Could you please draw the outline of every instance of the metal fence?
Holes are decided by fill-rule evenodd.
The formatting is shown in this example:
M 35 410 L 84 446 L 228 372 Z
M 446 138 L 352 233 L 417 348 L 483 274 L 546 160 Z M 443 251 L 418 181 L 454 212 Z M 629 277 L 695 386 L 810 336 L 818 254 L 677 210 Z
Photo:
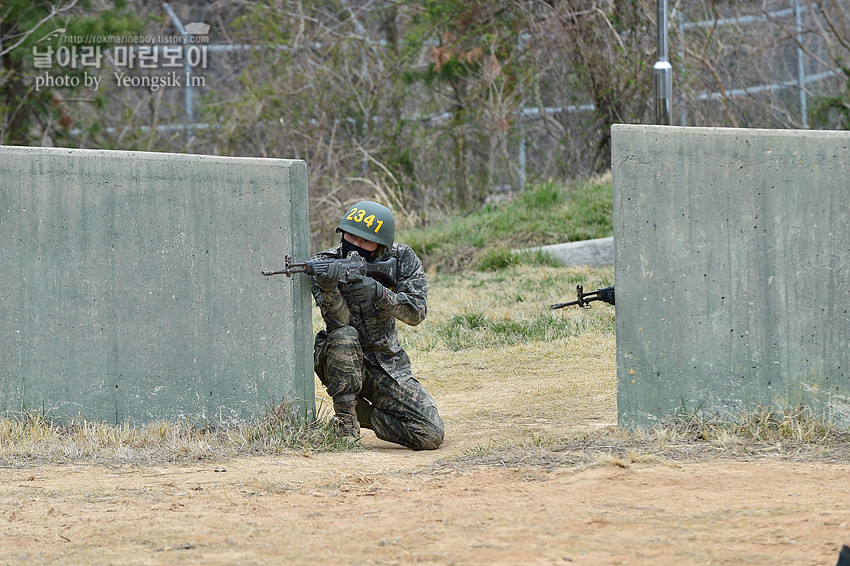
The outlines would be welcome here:
M 805 35 L 804 20 L 818 17 L 817 13 L 812 14 L 808 6 L 799 0 L 779 0 L 774 6 L 785 3 L 789 7 L 770 10 L 760 9 L 758 14 L 748 13 L 734 16 L 734 8 L 727 15 L 692 21 L 684 10 L 674 11 L 672 17 L 679 36 L 674 36 L 673 42 L 678 44 L 678 65 L 686 64 L 688 58 L 682 47 L 692 33 L 702 30 L 732 27 L 741 30 L 747 26 L 766 25 L 777 26 L 792 18 L 796 37 L 788 36 L 784 42 L 794 43 L 796 77 L 776 76 L 773 81 L 749 85 L 737 86 L 719 91 L 703 91 L 690 96 L 674 84 L 674 89 L 678 90 L 677 102 L 680 107 L 679 125 L 688 125 L 687 107 L 694 101 L 714 101 L 725 98 L 754 96 L 786 89 L 797 89 L 799 100 L 800 123 L 808 128 L 808 104 L 807 95 L 811 85 L 838 76 L 835 70 L 825 69 L 818 60 L 807 55 L 805 47 L 814 48 L 817 40 Z M 188 83 L 184 85 L 185 119 L 182 123 L 158 125 L 159 130 L 167 131 L 209 127 L 208 123 L 194 123 L 194 109 L 197 104 L 192 85 Z M 594 104 L 573 104 L 564 106 L 538 107 L 523 107 L 520 112 L 521 117 L 533 119 L 543 114 L 550 115 L 594 111 Z M 214 44 L 206 47 L 211 53 L 228 52 L 241 52 L 262 49 L 258 46 L 246 44 Z M 183 24 L 166 2 L 163 7 L 179 32 L 185 35 Z M 751 12 L 754 6 L 740 3 L 737 11 Z M 815 13 L 819 9 L 815 3 Z M 839 0 L 840 5 L 846 0 Z
M 794 36 L 788 36 L 787 41 L 795 42 L 796 68 L 796 77 L 783 80 L 781 76 L 772 82 L 728 89 L 722 92 L 701 92 L 696 97 L 696 101 L 717 100 L 727 97 L 753 96 L 768 92 L 774 92 L 784 89 L 796 89 L 799 97 L 800 124 L 804 127 L 809 127 L 807 93 L 810 83 L 819 83 L 837 74 L 834 70 L 825 70 L 811 73 L 811 69 L 819 66 L 818 61 L 808 57 L 804 48 L 806 40 L 803 24 L 805 18 L 818 18 L 817 13 L 810 13 L 809 7 L 798 0 L 790 0 L 788 7 L 783 9 L 765 10 L 760 14 L 752 14 L 695 21 L 688 21 L 683 13 L 678 14 L 677 22 L 680 40 L 679 56 L 682 62 L 686 59 L 685 54 L 681 47 L 688 32 L 704 29 L 715 29 L 719 27 L 732 26 L 739 27 L 757 25 L 776 24 L 793 18 Z M 681 114 L 681 125 L 686 126 L 688 121 L 686 107 L 683 103 Z M 816 12 L 819 6 L 814 5 Z
M 812 99 L 840 92 L 846 79 L 831 63 L 824 38 L 817 34 L 821 7 L 806 0 L 767 0 L 760 2 L 682 0 L 670 15 L 670 50 L 673 67 L 673 123 L 691 126 L 733 126 L 778 128 L 812 126 Z M 489 186 L 489 191 L 522 189 L 527 179 L 585 175 L 599 169 L 598 164 L 580 164 L 590 153 L 606 154 L 592 137 L 610 125 L 584 93 L 568 92 L 567 81 L 560 77 L 570 69 L 558 66 L 542 97 L 530 98 L 513 114 L 506 137 L 509 156 L 488 147 L 487 134 L 479 136 L 477 152 L 482 156 L 478 174 Z M 162 115 L 152 117 L 141 130 L 154 132 L 172 141 L 176 150 L 183 139 L 188 149 L 191 137 L 218 127 L 202 120 L 201 106 L 204 102 L 188 83 L 163 95 Z M 253 53 L 262 48 L 251 44 L 210 44 L 205 48 L 211 53 L 209 72 L 233 81 L 252 60 Z M 451 180 L 444 170 L 452 164 L 433 158 L 418 169 L 421 185 L 449 191 Z M 416 116 L 416 106 L 411 104 L 409 120 L 436 131 L 443 127 L 440 114 Z M 154 105 L 129 92 L 123 106 L 137 108 L 139 113 Z M 166 3 L 164 9 L 178 31 L 184 26 Z M 651 120 L 652 95 L 647 98 L 645 120 Z M 651 63 L 646 69 L 646 82 L 652 81 Z M 107 132 L 119 136 L 120 122 Z M 847 0 L 832 0 L 831 6 L 844 6 Z M 431 147 L 438 136 L 429 134 Z M 258 131 L 267 126 L 257 124 Z

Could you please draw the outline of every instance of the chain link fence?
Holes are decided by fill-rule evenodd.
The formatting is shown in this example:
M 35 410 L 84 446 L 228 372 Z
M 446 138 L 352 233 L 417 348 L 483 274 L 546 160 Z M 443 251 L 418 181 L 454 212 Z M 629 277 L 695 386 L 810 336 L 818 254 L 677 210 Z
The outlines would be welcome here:
M 844 91 L 847 78 L 840 70 L 842 55 L 834 46 L 847 42 L 846 15 L 844 1 L 827 1 L 822 5 L 804 0 L 777 0 L 763 3 L 729 3 L 721 7 L 698 2 L 676 11 L 672 32 L 677 71 L 677 123 L 681 125 L 785 128 L 836 127 L 835 123 L 817 116 L 812 120 L 812 107 L 817 111 L 819 99 Z
M 212 32 L 202 88 L 185 84 L 157 91 L 113 88 L 102 119 L 105 128 L 80 134 L 81 146 L 131 146 L 138 149 L 299 158 L 309 161 L 311 201 L 332 218 L 351 201 L 366 196 L 386 202 L 415 224 L 436 211 L 490 202 L 542 179 L 586 178 L 610 169 L 610 126 L 614 123 L 652 123 L 652 66 L 655 56 L 655 0 L 619 0 L 540 3 L 518 1 L 502 3 L 518 12 L 523 31 L 494 51 L 460 84 L 405 83 L 402 74 L 435 65 L 434 52 L 451 47 L 436 31 L 415 56 L 400 62 L 387 26 L 400 31 L 409 15 L 380 19 L 374 2 L 349 2 L 346 13 L 310 14 L 315 28 L 300 29 L 298 19 L 279 19 L 280 34 L 301 33 L 297 43 L 251 42 L 251 32 L 229 40 Z M 850 12 L 846 0 L 766 0 L 758 3 L 723 0 L 681 0 L 670 4 L 670 57 L 673 68 L 673 124 L 691 126 L 786 128 L 835 128 L 842 125 L 834 109 L 825 111 L 824 100 L 842 100 L 847 90 L 846 60 L 850 50 Z M 171 14 L 160 25 L 171 32 L 178 15 Z M 491 49 L 482 39 L 479 48 Z

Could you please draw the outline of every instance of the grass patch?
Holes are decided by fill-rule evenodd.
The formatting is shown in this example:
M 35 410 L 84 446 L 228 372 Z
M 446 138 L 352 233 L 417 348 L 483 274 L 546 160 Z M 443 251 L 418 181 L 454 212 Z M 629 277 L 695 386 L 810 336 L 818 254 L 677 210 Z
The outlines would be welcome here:
M 407 230 L 399 230 L 396 239 L 411 246 L 423 261 L 427 269 L 447 273 L 462 272 L 472 266 L 478 269 L 502 269 L 519 264 L 550 265 L 552 260 L 539 255 L 512 257 L 510 250 L 611 236 L 613 232 L 612 210 L 613 204 L 611 174 L 594 180 L 562 186 L 549 181 L 531 187 L 511 201 L 499 204 L 487 205 L 466 215 L 450 215 L 429 226 Z
M 772 444 L 786 442 L 817 444 L 826 442 L 830 439 L 842 435 L 831 421 L 824 416 L 814 414 L 810 408 L 803 405 L 782 411 L 766 407 L 758 407 L 751 412 L 736 415 L 700 414 L 679 415 L 668 425 L 661 429 L 676 437 L 690 437 L 730 446 L 738 444 L 761 443 Z
M 614 317 L 589 317 L 561 316 L 544 312 L 537 313 L 527 318 L 495 320 L 482 313 L 473 311 L 454 315 L 450 320 L 438 326 L 436 331 L 445 347 L 453 351 L 475 348 L 489 348 L 534 342 L 546 342 L 577 337 L 587 332 L 598 332 L 604 334 L 614 334 Z
M 254 454 L 302 454 L 316 452 L 334 452 L 359 449 L 359 443 L 338 435 L 328 423 L 327 416 L 323 414 L 311 421 L 298 421 L 288 411 L 285 405 L 268 408 L 266 415 L 257 421 L 239 426 L 203 427 L 187 421 L 182 422 L 160 421 L 137 427 L 126 424 L 115 425 L 78 418 L 67 424 L 60 424 L 40 413 L 28 413 L 0 420 L 0 464 L 13 467 L 35 464 L 52 464 L 81 461 L 105 465 L 131 464 L 144 465 L 168 462 L 223 460 L 237 455 Z
M 470 466 L 493 467 L 531 467 L 541 469 L 572 468 L 576 470 L 602 466 L 630 467 L 637 464 L 678 466 L 684 463 L 721 459 L 750 461 L 759 458 L 772 458 L 790 461 L 817 461 L 831 463 L 843 463 L 850 459 L 850 432 L 839 429 L 822 416 L 816 415 L 803 406 L 781 411 L 759 406 L 752 411 L 732 418 L 706 415 L 677 417 L 649 431 L 627 431 L 612 427 L 562 438 L 539 436 L 488 443 L 473 447 L 457 458 L 438 463 L 435 467 L 466 469 Z
M 515 251 L 501 246 L 497 246 L 483 251 L 479 256 L 477 262 L 477 269 L 480 271 L 494 271 L 503 270 L 513 266 L 525 265 L 532 266 L 558 267 L 563 265 L 549 253 L 540 249 Z
M 498 271 L 438 275 L 431 280 L 429 291 L 429 311 L 427 321 L 416 327 L 398 326 L 400 340 L 403 346 L 412 352 L 441 350 L 456 351 L 471 349 L 492 348 L 576 338 L 583 335 L 600 336 L 613 336 L 615 329 L 613 306 L 600 304 L 589 310 L 577 309 L 550 310 L 551 304 L 574 298 L 576 283 L 582 283 L 588 290 L 607 286 L 613 283 L 613 268 L 573 268 L 525 265 L 515 265 Z M 315 315 L 314 323 L 321 324 L 321 316 Z

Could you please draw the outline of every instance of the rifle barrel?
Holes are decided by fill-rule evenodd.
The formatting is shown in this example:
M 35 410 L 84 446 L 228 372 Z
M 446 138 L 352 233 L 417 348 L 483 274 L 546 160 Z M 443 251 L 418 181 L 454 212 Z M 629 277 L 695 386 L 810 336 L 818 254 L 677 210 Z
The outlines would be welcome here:
M 558 309 L 574 305 L 581 305 L 584 303 L 581 301 L 575 300 L 577 301 L 573 301 L 562 303 L 552 304 L 550 309 Z

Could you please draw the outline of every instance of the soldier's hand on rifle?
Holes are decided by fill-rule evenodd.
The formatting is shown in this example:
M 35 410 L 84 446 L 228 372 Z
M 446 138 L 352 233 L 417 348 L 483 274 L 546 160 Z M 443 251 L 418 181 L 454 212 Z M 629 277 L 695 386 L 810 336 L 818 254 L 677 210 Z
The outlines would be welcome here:
M 348 288 L 354 299 L 360 302 L 376 300 L 385 297 L 385 290 L 382 284 L 370 277 L 357 273 L 349 275 L 348 282 Z
M 340 278 L 342 275 L 342 266 L 337 263 L 332 263 L 324 273 L 315 273 L 314 278 L 323 292 L 330 292 L 337 288 Z

